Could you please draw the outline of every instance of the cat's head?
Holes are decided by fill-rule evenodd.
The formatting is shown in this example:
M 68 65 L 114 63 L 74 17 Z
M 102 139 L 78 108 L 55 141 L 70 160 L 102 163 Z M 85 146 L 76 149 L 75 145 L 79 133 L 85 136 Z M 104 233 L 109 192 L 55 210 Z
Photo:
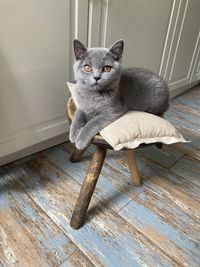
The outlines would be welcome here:
M 124 44 L 122 40 L 120 40 L 115 43 L 109 48 L 86 48 L 79 40 L 74 40 L 74 52 L 76 60 L 74 66 L 75 78 L 78 83 L 88 85 L 88 88 L 92 90 L 100 90 L 105 87 L 117 80 L 118 82 L 120 75 L 120 63 L 122 58 L 123 48 Z

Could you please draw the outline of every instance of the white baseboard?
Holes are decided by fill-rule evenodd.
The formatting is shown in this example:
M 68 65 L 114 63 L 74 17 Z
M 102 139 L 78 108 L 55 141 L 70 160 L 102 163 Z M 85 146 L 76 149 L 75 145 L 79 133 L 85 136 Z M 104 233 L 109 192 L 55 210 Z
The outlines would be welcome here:
M 66 141 L 68 140 L 68 136 L 69 126 L 66 120 L 66 116 L 62 116 L 64 117 L 57 118 L 41 124 L 21 130 L 9 136 L 0 138 L 0 166 L 1 166 L 7 163 L 26 156 L 37 152 Z
M 200 81 L 195 81 L 191 83 L 183 86 L 182 87 L 171 90 L 170 91 L 170 99 L 171 99 L 177 96 L 178 95 L 179 95 L 184 92 L 197 85 L 200 83 Z

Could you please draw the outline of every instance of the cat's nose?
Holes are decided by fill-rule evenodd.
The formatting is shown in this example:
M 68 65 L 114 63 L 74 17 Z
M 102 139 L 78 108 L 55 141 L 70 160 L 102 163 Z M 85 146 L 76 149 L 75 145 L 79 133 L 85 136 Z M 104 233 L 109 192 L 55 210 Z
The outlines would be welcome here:
M 92 77 L 97 81 L 100 79 L 100 78 L 101 77 L 97 76 Z

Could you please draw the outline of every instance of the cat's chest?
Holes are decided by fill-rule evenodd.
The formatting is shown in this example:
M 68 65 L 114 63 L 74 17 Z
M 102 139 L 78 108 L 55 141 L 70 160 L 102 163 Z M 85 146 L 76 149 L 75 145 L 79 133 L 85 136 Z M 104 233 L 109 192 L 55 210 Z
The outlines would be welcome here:
M 96 109 L 99 109 L 103 105 L 105 104 L 102 98 L 100 97 L 95 96 L 91 95 L 88 96 L 84 95 L 86 96 L 77 95 L 77 100 L 78 108 L 79 108 L 84 111 L 87 112 L 87 113 Z
M 75 98 L 75 100 L 77 108 L 82 110 L 88 114 L 96 112 L 97 113 L 102 110 L 103 110 L 103 106 L 104 108 L 107 104 L 108 105 L 109 100 L 104 97 L 103 95 L 99 94 L 78 94 L 78 93 L 74 96 Z

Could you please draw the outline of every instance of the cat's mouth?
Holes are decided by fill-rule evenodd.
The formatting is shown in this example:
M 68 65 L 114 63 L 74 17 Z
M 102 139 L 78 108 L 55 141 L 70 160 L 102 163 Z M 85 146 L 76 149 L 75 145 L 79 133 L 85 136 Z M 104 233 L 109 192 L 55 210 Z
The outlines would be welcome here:
M 100 87 L 100 84 L 98 83 L 96 83 L 91 86 L 97 89 Z
M 101 90 L 109 85 L 109 83 L 102 80 L 103 81 L 98 81 L 92 84 L 91 87 L 93 90 Z
M 92 83 L 92 87 L 97 87 L 101 86 L 101 83 L 99 81 L 95 81 L 97 82 Z
M 104 86 L 100 85 L 102 84 L 96 83 L 92 85 L 91 84 L 91 89 L 94 91 L 98 91 L 102 90 L 102 87 Z
M 96 80 L 98 81 L 94 81 L 93 84 L 94 85 L 99 85 L 101 83 L 100 80 Z

